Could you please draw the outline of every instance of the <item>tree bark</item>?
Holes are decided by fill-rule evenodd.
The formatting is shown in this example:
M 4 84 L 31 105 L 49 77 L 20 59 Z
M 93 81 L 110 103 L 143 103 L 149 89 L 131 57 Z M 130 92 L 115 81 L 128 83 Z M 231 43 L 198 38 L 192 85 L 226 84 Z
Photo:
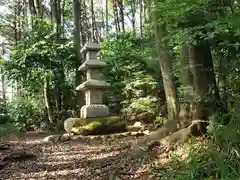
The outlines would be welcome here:
M 139 13 L 140 19 L 139 17 L 140 21 L 140 35 L 142 38 L 143 34 L 143 0 L 140 0 L 140 15 Z
M 193 97 L 194 88 L 193 85 L 193 75 L 191 69 L 189 55 L 189 45 L 185 44 L 181 44 L 180 51 L 182 72 L 181 74 L 181 78 L 183 86 L 183 95 L 184 101 L 183 108 L 181 108 L 180 115 L 181 122 L 183 120 L 190 121 L 192 118 Z
M 106 36 L 107 38 L 109 33 L 109 29 L 108 25 L 109 27 L 108 23 L 108 19 L 109 21 L 108 16 L 108 0 L 106 0 L 105 3 L 106 3 L 105 12 L 105 22 L 106 20 L 105 24 L 106 28 L 105 26 L 106 32 Z
M 49 77 L 45 77 L 44 88 L 44 95 L 45 105 L 47 110 L 49 122 L 52 123 L 54 122 L 53 114 L 53 110 L 51 102 L 51 98 L 49 97 L 51 97 L 50 93 L 49 89 L 50 91 L 49 84 Z
M 115 29 L 117 33 L 120 32 L 120 28 L 119 17 L 118 13 L 117 2 L 116 1 L 118 0 L 113 0 L 113 8 L 115 19 L 114 17 L 115 23 Z
M 73 0 L 73 7 L 74 25 L 74 40 L 76 51 L 76 56 L 77 60 L 75 72 L 75 85 L 76 87 L 80 85 L 82 82 L 82 75 L 79 70 L 78 72 L 78 67 L 80 66 L 82 59 L 82 57 L 80 51 L 81 45 L 80 28 L 81 22 L 80 24 L 81 10 L 81 0 Z M 83 92 L 79 91 L 77 91 L 77 104 L 79 112 L 80 112 L 81 107 L 84 105 L 84 96 Z
M 177 124 L 179 116 L 179 102 L 177 96 L 177 90 L 173 80 L 173 76 L 172 59 L 169 53 L 168 47 L 166 23 L 164 22 L 161 24 L 158 23 L 154 9 L 152 12 L 152 21 L 154 29 L 156 42 L 157 51 L 160 64 L 161 71 L 163 79 L 164 88 L 166 96 L 168 112 L 168 119 L 170 120 L 174 120 L 176 121 L 175 128 L 177 128 Z
M 215 74 L 214 72 L 213 65 L 212 56 L 210 48 L 208 44 L 204 42 L 203 42 L 196 45 L 192 45 L 190 49 L 190 60 L 193 72 L 194 92 L 195 99 L 196 109 L 193 116 L 194 119 L 206 119 L 210 116 L 215 112 L 219 111 L 225 111 L 222 103 L 220 98 L 219 91 L 216 84 Z
M 118 2 L 120 11 L 121 23 L 122 32 L 124 33 L 125 32 L 125 28 L 124 13 L 124 7 L 123 0 L 119 0 Z

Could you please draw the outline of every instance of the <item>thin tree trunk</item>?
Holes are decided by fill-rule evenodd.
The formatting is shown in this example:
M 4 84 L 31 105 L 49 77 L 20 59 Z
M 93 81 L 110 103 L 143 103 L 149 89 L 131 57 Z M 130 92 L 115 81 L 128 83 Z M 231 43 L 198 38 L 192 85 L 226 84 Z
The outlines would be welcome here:
M 139 17 L 140 23 L 140 35 L 142 38 L 143 34 L 143 0 L 140 0 L 140 12 L 139 16 L 141 17 Z
M 119 18 L 117 4 L 116 0 L 113 0 L 113 8 L 114 14 L 115 18 L 114 16 L 115 24 L 115 29 L 117 33 L 120 32 Z
M 44 88 L 44 95 L 45 105 L 47 110 L 49 122 L 52 123 L 54 122 L 53 113 L 53 109 L 51 103 L 50 97 L 51 97 L 50 95 L 49 80 L 50 82 L 49 77 L 45 77 Z
M 106 3 L 105 12 L 105 24 L 106 28 L 105 26 L 106 30 L 106 36 L 107 38 L 109 33 L 109 29 L 108 25 L 109 27 L 108 22 L 108 0 L 106 0 L 105 3 Z
M 3 67 L 1 67 L 1 78 L 2 92 L 2 97 L 4 106 L 6 106 L 7 98 L 6 100 L 6 95 L 5 82 L 5 78 L 3 70 Z
M 91 9 L 90 7 L 91 11 L 91 40 L 95 42 L 96 40 L 95 36 L 94 23 L 95 22 L 94 15 L 94 5 L 93 0 L 91 0 L 91 7 L 90 5 Z
M 133 32 L 134 37 L 136 34 L 136 16 L 135 18 L 136 14 L 136 1 L 134 0 L 131 5 L 131 17 L 132 15 L 131 20 Z
M 163 79 L 164 88 L 166 96 L 168 112 L 168 119 L 171 120 L 175 120 L 176 122 L 176 127 L 174 128 L 177 128 L 177 124 L 179 116 L 179 102 L 177 96 L 177 90 L 173 80 L 173 76 L 172 59 L 169 52 L 168 48 L 167 35 L 166 23 L 159 24 L 154 11 L 152 11 L 152 21 L 154 29 L 156 42 L 157 51 L 159 59 L 161 71 Z
M 123 0 L 120 0 L 118 1 L 120 10 L 121 24 L 122 32 L 125 32 L 125 27 L 124 14 L 124 7 Z
M 6 107 L 7 100 L 6 97 L 5 80 L 4 69 L 1 65 L 1 75 L 2 89 L 2 95 L 4 106 Z M 5 50 L 4 44 L 2 42 L 2 55 L 5 55 L 6 51 Z

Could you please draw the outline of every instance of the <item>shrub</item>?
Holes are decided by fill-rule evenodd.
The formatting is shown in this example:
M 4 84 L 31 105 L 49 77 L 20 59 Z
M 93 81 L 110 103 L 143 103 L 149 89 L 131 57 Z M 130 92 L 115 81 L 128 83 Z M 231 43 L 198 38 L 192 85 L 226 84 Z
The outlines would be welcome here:
M 12 122 L 16 127 L 19 131 L 29 130 L 38 127 L 40 127 L 41 121 L 43 120 L 44 108 L 43 102 L 42 102 L 36 98 L 30 97 L 16 97 L 8 106 L 9 114 L 12 120 Z
M 9 136 L 18 132 L 14 125 L 10 123 L 6 123 L 8 124 L 0 125 L 0 138 L 5 138 Z
M 123 109 L 123 113 L 128 117 L 134 116 L 135 118 L 135 120 L 139 120 L 144 122 L 148 122 L 153 120 L 156 116 L 158 107 L 158 100 L 156 97 L 150 96 L 146 96 L 148 97 L 143 97 L 131 99 L 130 102 L 126 101 L 123 103 L 129 104 Z
M 6 114 L 0 114 L 0 125 L 5 124 L 8 122 L 9 122 L 10 118 L 10 116 Z

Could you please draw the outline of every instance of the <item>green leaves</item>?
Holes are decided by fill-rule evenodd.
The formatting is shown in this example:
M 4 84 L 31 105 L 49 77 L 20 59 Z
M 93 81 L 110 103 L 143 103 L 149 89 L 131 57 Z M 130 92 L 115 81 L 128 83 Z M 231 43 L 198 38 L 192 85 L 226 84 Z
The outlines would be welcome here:
M 25 35 L 19 43 L 14 47 L 11 53 L 10 60 L 5 62 L 6 73 L 10 79 L 18 80 L 19 83 L 22 83 L 23 87 L 24 87 L 30 91 L 36 92 L 41 91 L 43 80 L 47 71 L 47 73 L 55 71 L 71 69 L 76 67 L 76 63 L 80 63 L 76 61 L 76 60 L 72 41 L 65 39 L 57 39 L 56 33 L 52 31 L 52 24 L 44 20 L 40 21 L 39 19 L 38 23 L 34 24 L 32 29 L 28 30 Z

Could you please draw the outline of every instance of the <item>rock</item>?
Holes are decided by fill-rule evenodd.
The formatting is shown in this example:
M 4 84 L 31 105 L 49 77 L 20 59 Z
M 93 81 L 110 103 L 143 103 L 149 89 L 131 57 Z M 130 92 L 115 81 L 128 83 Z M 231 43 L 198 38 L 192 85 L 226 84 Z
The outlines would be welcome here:
M 124 120 L 121 117 L 117 116 L 111 116 L 109 117 L 95 118 L 91 120 L 91 121 L 84 125 L 78 124 L 75 123 L 70 131 L 76 134 L 87 135 L 95 135 L 108 134 L 121 132 L 125 132 L 126 130 L 126 124 Z
M 136 132 L 131 132 L 131 134 L 129 135 L 134 136 L 135 136 L 139 133 L 135 131 Z
M 149 135 L 150 133 L 150 131 L 148 130 L 146 130 L 142 133 L 145 135 Z
M 56 143 L 60 141 L 61 141 L 61 135 L 51 135 L 44 138 L 45 143 L 46 142 L 51 142 Z
M 142 123 L 140 122 L 135 122 L 133 126 L 133 127 L 140 128 L 144 127 Z
M 87 124 L 87 120 L 79 118 L 69 118 L 65 120 L 64 123 L 64 128 L 67 133 L 71 134 L 71 131 L 74 126 L 81 126 Z
M 135 122 L 134 125 L 131 125 L 127 127 L 128 131 L 134 131 L 143 130 L 144 129 L 144 125 L 140 122 Z
M 143 136 L 145 134 L 141 131 L 134 131 L 136 132 L 131 132 L 131 136 Z
M 74 137 L 73 135 L 71 139 L 75 140 L 84 139 L 84 136 L 80 135 L 74 135 Z

